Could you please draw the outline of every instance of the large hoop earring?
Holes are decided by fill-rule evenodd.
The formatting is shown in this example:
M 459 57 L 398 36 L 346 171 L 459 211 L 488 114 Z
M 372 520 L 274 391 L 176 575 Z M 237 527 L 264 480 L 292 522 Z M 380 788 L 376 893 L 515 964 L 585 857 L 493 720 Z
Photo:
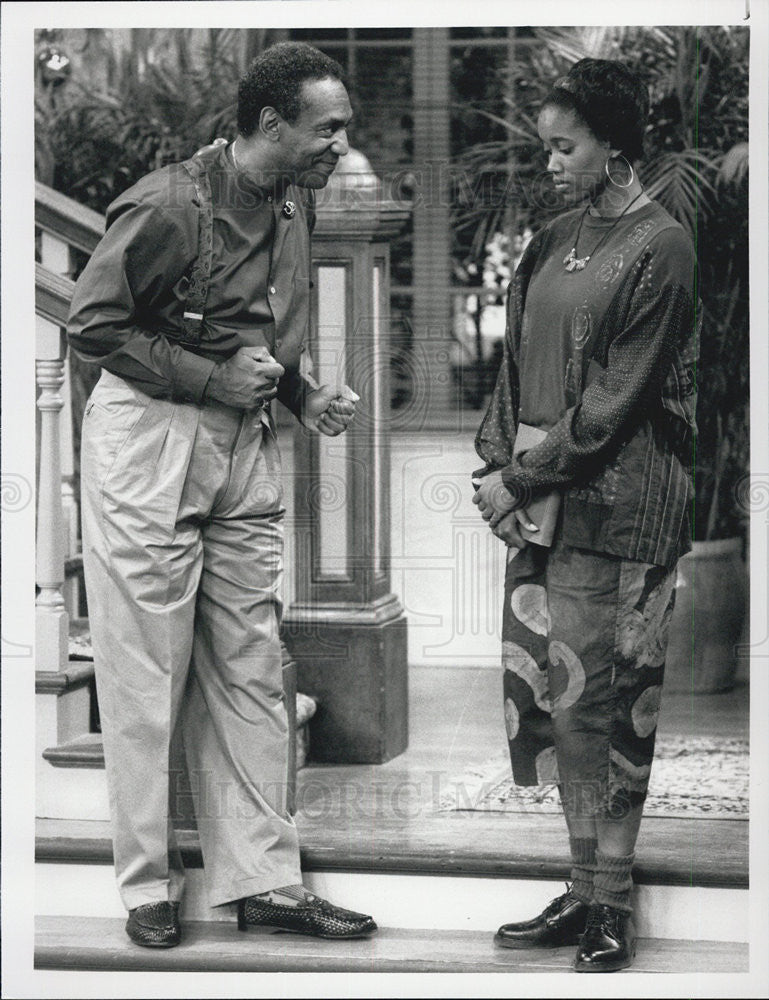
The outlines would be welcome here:
M 633 167 L 629 160 L 621 153 L 614 157 L 608 156 L 605 165 L 605 172 L 609 182 L 615 186 L 623 189 L 627 189 L 633 184 L 635 177 Z M 620 159 L 624 161 L 627 166 L 630 175 L 627 183 L 622 184 L 616 181 L 612 176 L 609 168 L 609 164 L 612 159 Z

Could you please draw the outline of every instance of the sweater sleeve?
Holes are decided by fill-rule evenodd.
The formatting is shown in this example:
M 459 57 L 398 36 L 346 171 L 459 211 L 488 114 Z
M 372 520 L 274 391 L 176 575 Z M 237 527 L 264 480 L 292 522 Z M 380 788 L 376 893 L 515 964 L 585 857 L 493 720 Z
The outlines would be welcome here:
M 658 233 L 641 255 L 618 293 L 617 307 L 609 312 L 619 327 L 615 335 L 610 331 L 605 365 L 584 391 L 581 400 L 552 427 L 545 439 L 502 468 L 502 480 L 515 496 L 571 485 L 595 475 L 612 452 L 620 447 L 642 415 L 654 408 L 660 398 L 661 386 L 692 320 L 694 260 L 692 245 L 681 230 L 673 228 Z
M 108 228 L 77 282 L 71 305 L 68 326 L 69 340 L 78 356 L 130 381 L 150 396 L 184 402 L 201 403 L 214 363 L 185 349 L 162 334 L 152 330 L 149 321 L 154 303 L 167 301 L 173 287 L 197 255 L 196 233 L 188 233 L 180 219 L 145 200 L 120 205 L 108 215 Z
M 506 327 L 503 342 L 503 357 L 488 407 L 475 438 L 475 448 L 477 453 L 486 463 L 485 467 L 474 471 L 473 478 L 479 478 L 494 470 L 505 466 L 511 461 L 517 426 L 519 401 L 519 373 L 516 361 L 518 344 L 520 337 L 523 305 L 529 280 L 540 257 L 547 232 L 546 228 L 533 237 L 526 248 L 508 288 L 506 299 Z

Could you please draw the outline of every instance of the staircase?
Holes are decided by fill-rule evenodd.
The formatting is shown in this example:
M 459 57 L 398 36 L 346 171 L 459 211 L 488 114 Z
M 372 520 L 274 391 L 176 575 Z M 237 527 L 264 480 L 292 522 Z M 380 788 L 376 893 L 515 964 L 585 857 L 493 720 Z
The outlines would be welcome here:
M 446 741 L 432 733 L 422 740 L 435 747 L 428 753 L 417 745 L 385 766 L 311 765 L 297 772 L 297 816 L 306 882 L 317 893 L 375 916 L 381 929 L 370 941 L 329 942 L 287 934 L 237 931 L 233 907 L 208 908 L 196 830 L 189 823 L 177 832 L 188 877 L 182 912 L 185 935 L 182 945 L 166 952 L 135 947 L 124 934 L 125 915 L 114 884 L 109 824 L 100 819 L 37 819 L 35 964 L 40 969 L 305 972 L 569 972 L 573 949 L 506 951 L 493 948 L 493 932 L 502 922 L 529 917 L 560 892 L 569 870 L 562 819 L 559 815 L 436 811 L 435 777 L 445 773 Z M 640 939 L 634 972 L 745 973 L 748 968 L 748 823 L 743 819 L 679 819 L 649 816 L 642 825 L 635 870 L 635 919 Z M 412 670 L 413 733 L 424 732 L 424 714 L 416 706 L 428 704 L 436 675 Z M 462 687 L 454 695 L 444 690 L 449 717 L 468 692 Z M 76 782 L 87 770 L 68 765 L 58 771 Z M 80 752 L 95 763 L 93 746 Z
M 316 892 L 352 908 L 374 913 L 382 930 L 369 941 L 331 942 L 278 933 L 238 932 L 233 907 L 207 908 L 197 836 L 191 829 L 178 834 L 188 875 L 182 917 L 186 933 L 181 947 L 165 952 L 133 946 L 124 933 L 125 915 L 114 885 L 108 824 L 96 821 L 38 820 L 36 849 L 35 962 L 37 968 L 205 971 L 303 971 L 569 972 L 573 950 L 499 951 L 492 946 L 492 933 L 501 922 L 528 917 L 561 892 L 568 869 L 566 858 L 553 852 L 554 842 L 563 842 L 560 817 L 488 817 L 478 813 L 424 818 L 410 822 L 365 818 L 334 823 L 310 809 L 298 814 L 307 884 Z M 636 871 L 635 915 L 640 939 L 635 972 L 747 972 L 747 875 L 738 859 L 746 843 L 747 824 L 737 820 L 687 821 L 691 852 L 688 874 L 664 863 L 674 844 L 680 855 L 687 853 L 678 830 L 664 830 L 665 820 L 647 821 L 645 844 L 658 844 Z M 326 769 L 311 768 L 300 773 L 300 787 L 330 777 Z M 704 859 L 696 843 L 706 836 L 711 855 Z M 512 854 L 509 844 L 526 845 Z

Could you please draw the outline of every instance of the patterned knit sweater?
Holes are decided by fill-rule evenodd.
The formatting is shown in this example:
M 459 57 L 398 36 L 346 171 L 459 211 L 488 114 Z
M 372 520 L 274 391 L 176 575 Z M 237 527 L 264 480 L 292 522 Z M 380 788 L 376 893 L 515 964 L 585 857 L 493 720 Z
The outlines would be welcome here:
M 584 270 L 567 272 L 562 261 L 574 245 L 582 209 L 564 213 L 539 232 L 528 245 L 509 289 L 503 361 L 492 397 L 476 439 L 476 449 L 486 465 L 476 476 L 501 468 L 505 485 L 521 500 L 555 488 L 563 490 L 563 539 L 570 545 L 667 566 L 690 547 L 691 469 L 693 449 L 696 366 L 699 317 L 695 296 L 695 262 L 693 246 L 681 227 L 654 201 L 618 222 L 585 216 L 576 256 L 592 254 Z M 512 456 L 518 420 L 548 429 L 547 438 L 515 460 Z

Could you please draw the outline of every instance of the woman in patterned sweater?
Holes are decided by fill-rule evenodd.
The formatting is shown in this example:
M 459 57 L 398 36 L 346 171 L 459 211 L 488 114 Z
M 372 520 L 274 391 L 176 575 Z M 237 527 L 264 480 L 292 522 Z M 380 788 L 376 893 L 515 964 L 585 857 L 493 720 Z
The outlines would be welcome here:
M 521 785 L 558 783 L 569 835 L 573 878 L 567 892 L 532 920 L 502 925 L 495 938 L 498 945 L 514 948 L 578 944 L 574 967 L 579 971 L 609 971 L 629 966 L 635 953 L 631 898 L 634 852 L 651 767 L 678 557 L 690 547 L 689 519 L 697 325 L 694 251 L 682 227 L 645 194 L 636 173 L 649 106 L 647 91 L 638 78 L 618 62 L 584 58 L 554 85 L 539 114 L 538 128 L 555 188 L 573 207 L 547 225 L 529 243 L 510 286 L 503 363 L 475 445 L 486 466 L 475 474 L 475 501 L 492 531 L 508 544 L 503 630 L 505 718 L 514 778 Z M 554 521 L 553 539 L 547 539 L 547 517 Z

